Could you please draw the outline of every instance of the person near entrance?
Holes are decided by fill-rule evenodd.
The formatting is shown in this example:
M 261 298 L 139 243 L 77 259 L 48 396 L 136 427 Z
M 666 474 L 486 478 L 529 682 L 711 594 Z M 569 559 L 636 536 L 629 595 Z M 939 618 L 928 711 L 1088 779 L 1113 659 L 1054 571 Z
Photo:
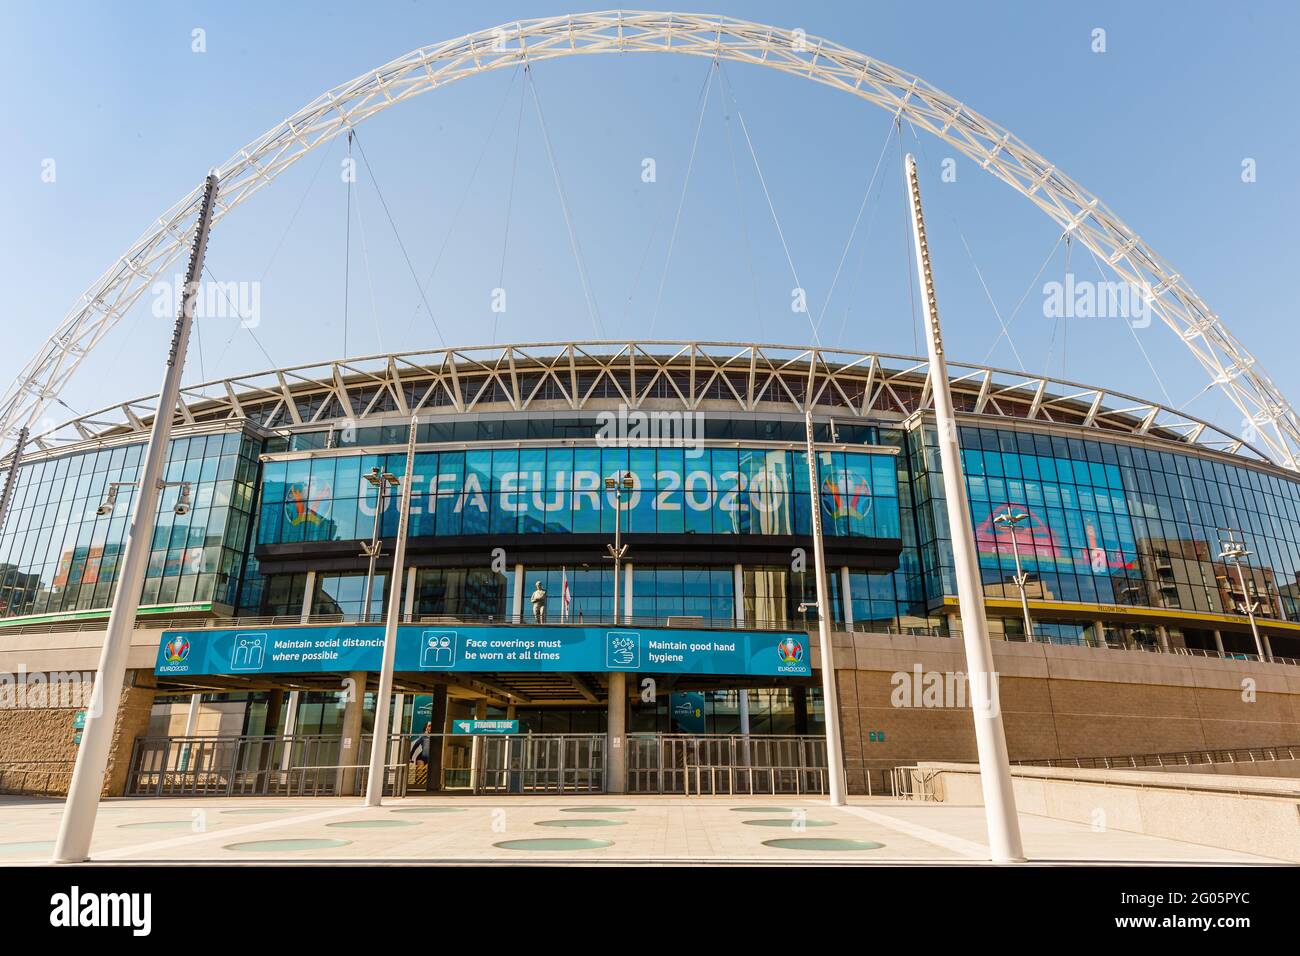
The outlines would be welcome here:
M 415 738 L 412 742 L 410 753 L 409 763 L 416 766 L 428 766 L 431 746 L 432 722 L 426 722 L 422 735 Z
M 535 583 L 535 589 L 531 597 L 534 621 L 538 624 L 544 624 L 546 616 L 546 607 L 547 593 L 540 580 Z

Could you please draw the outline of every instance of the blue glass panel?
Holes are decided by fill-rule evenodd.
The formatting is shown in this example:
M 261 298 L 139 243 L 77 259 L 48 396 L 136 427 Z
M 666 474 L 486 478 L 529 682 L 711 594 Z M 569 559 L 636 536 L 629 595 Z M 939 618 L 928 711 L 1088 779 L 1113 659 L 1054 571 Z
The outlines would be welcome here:
M 656 529 L 656 498 L 657 494 L 652 485 L 648 487 L 641 483 L 642 476 L 649 478 L 653 471 L 636 471 L 637 487 L 625 496 L 624 507 L 626 511 L 624 529 L 640 533 L 654 533 Z
M 519 451 L 515 449 L 497 449 L 492 452 L 492 458 L 491 471 L 494 490 L 501 488 L 501 482 L 512 473 L 516 473 L 520 470 L 519 459 Z
M 571 476 L 574 469 L 574 450 L 567 448 L 553 448 L 545 450 L 545 488 L 559 490 L 571 490 Z
M 656 470 L 656 448 L 631 448 L 629 452 L 629 470 L 633 472 L 642 488 L 654 488 L 654 474 Z

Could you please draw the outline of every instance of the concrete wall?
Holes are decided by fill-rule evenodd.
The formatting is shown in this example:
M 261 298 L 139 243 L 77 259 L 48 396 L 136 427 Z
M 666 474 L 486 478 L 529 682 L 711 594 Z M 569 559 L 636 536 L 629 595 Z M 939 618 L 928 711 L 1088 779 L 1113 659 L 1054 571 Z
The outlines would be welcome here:
M 123 795 L 135 738 L 147 734 L 154 698 L 154 689 L 146 687 L 128 687 L 124 689 L 115 726 L 113 745 L 109 756 L 104 793 L 108 795 Z
M 65 631 L 20 634 L 0 632 L 0 672 L 16 673 L 20 671 L 93 671 L 97 669 L 105 631 L 93 629 L 72 629 Z M 156 662 L 162 629 L 141 626 L 132 633 L 127 668 L 152 672 Z
M 1300 667 L 1133 651 L 993 641 L 994 660 L 1000 675 L 1000 703 L 1011 760 L 1155 753 L 1300 744 Z M 970 706 L 895 706 L 896 674 L 912 679 L 918 665 L 923 675 L 965 672 L 964 650 L 959 639 L 846 633 L 834 635 L 846 773 L 851 792 L 866 793 L 866 771 L 876 769 L 872 790 L 880 789 L 882 769 L 923 761 L 974 761 L 976 754 Z M 883 733 L 883 742 L 870 740 L 871 732 Z
M 74 720 L 76 708 L 6 708 L 0 710 L 0 764 L 11 764 L 23 761 L 73 761 L 76 755 Z
M 28 792 L 55 795 L 65 794 L 77 753 L 75 718 L 78 711 L 86 709 L 84 702 L 70 706 L 40 707 L 17 706 L 0 708 L 0 770 L 29 770 L 42 769 L 43 773 L 1 774 L 6 792 Z M 103 791 L 104 795 L 120 795 L 124 789 L 134 740 L 147 729 L 154 696 L 153 688 L 125 687 L 123 692 L 114 730 L 114 737 Z
M 1300 863 L 1300 784 L 1293 780 L 1142 771 L 1070 770 L 1055 768 L 1012 768 L 1013 784 L 1018 811 L 1098 827 L 1151 835 Z M 920 764 L 919 772 L 930 777 L 935 797 L 943 802 L 982 805 L 979 771 L 974 765 Z

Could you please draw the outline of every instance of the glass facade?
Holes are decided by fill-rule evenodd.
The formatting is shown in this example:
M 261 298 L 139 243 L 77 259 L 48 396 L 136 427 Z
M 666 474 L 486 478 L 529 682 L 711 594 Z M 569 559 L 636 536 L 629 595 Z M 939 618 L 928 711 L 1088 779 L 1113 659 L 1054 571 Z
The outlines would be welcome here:
M 419 424 L 416 441 L 420 444 L 566 440 L 587 441 L 600 432 L 603 423 L 597 414 L 584 417 L 549 416 L 544 413 L 523 418 L 505 418 L 466 416 Z M 276 453 L 384 445 L 405 445 L 410 427 L 404 423 L 356 427 L 333 427 L 299 431 L 267 439 L 265 452 Z M 804 420 L 754 419 L 711 416 L 692 423 L 695 438 L 711 441 L 784 442 L 802 444 L 807 440 Z M 818 442 L 854 445 L 878 445 L 885 430 L 874 425 L 836 422 L 833 439 L 827 422 L 815 422 L 814 433 Z M 580 385 L 581 394 L 621 400 L 624 396 L 606 382 Z M 567 395 L 549 390 L 549 380 L 534 398 L 568 400 Z M 653 389 L 650 397 L 671 399 L 677 397 L 671 389 Z M 709 397 L 726 400 L 732 396 L 721 386 Z M 389 401 L 386 406 L 390 412 L 397 408 Z M 409 400 L 413 405 L 419 396 L 413 394 Z
M 806 456 L 785 450 L 702 448 L 573 448 L 566 447 L 458 451 L 416 454 L 411 536 L 510 535 L 536 533 L 614 533 L 616 494 L 603 488 L 604 477 L 630 471 L 635 484 L 622 503 L 623 530 L 635 533 L 807 535 L 811 533 Z M 404 454 L 318 457 L 266 463 L 264 471 L 258 538 L 261 545 L 369 538 L 374 530 L 378 491 L 363 476 L 376 467 L 399 476 L 405 471 Z M 895 455 L 824 452 L 818 456 L 825 531 L 830 535 L 899 538 L 900 520 Z M 380 518 L 381 534 L 389 538 L 397 532 L 397 496 L 388 494 Z
M 1206 458 L 1129 445 L 989 428 L 962 427 L 960 441 L 983 581 L 988 596 L 1014 597 L 1015 550 L 1030 579 L 1030 598 L 1063 602 L 1140 606 L 1241 615 L 1247 599 L 1257 604 L 1259 616 L 1297 620 L 1296 584 L 1300 566 L 1300 484 L 1265 472 Z M 926 428 L 924 446 L 913 450 L 913 482 L 921 520 L 923 562 L 938 572 L 926 578 L 929 598 L 955 593 L 951 544 L 947 528 L 934 432 Z M 1217 558 L 1229 528 L 1240 531 L 1253 555 L 1242 562 L 1247 593 L 1243 593 L 1234 567 Z M 1014 533 L 995 523 L 996 516 L 1007 511 L 1028 515 Z
M 743 568 L 745 621 L 772 626 L 815 627 L 818 620 L 816 585 L 811 571 L 793 571 L 787 568 L 758 566 Z M 908 580 L 904 574 L 851 571 L 849 575 L 850 612 L 856 629 L 886 631 L 911 621 L 917 625 L 926 619 L 924 607 L 898 590 Z M 837 625 L 844 625 L 843 579 L 839 569 L 831 568 L 827 576 L 828 595 L 831 611 L 830 620 Z
M 514 573 L 502 574 L 487 568 L 422 568 L 417 570 L 416 581 L 415 613 L 422 615 L 442 614 L 463 616 L 476 619 L 488 618 L 502 620 L 509 615 Z
M 312 614 L 329 615 L 339 614 L 352 617 L 360 617 L 365 607 L 366 574 L 357 572 L 318 574 L 315 583 Z M 388 575 L 377 571 L 372 582 L 369 606 L 369 614 L 372 619 L 381 619 L 384 614 Z
M 574 623 L 583 623 L 588 620 L 612 620 L 614 607 L 614 573 L 609 561 L 599 566 L 575 567 L 550 567 L 528 566 L 524 569 L 523 590 L 523 612 L 526 619 L 532 620 L 531 598 L 539 581 L 546 592 L 546 621 L 557 622 L 562 620 L 562 598 L 564 581 L 567 577 L 570 594 L 569 618 Z
M 21 465 L 0 539 L 0 616 L 14 616 L 108 608 L 110 603 L 136 492 L 143 446 L 138 444 L 71 454 Z M 185 515 L 174 512 L 181 490 L 174 485 L 162 491 L 141 601 L 144 606 L 212 602 L 234 605 L 249 545 L 259 445 L 238 433 L 177 437 L 169 447 L 164 480 L 190 483 L 190 507 Z
M 706 623 L 733 624 L 735 619 L 734 572 L 732 568 L 674 567 L 633 568 L 633 617 L 664 619 L 670 616 L 698 616 Z
M 806 547 L 811 525 L 807 467 L 802 453 L 789 449 L 714 445 L 695 448 L 533 446 L 429 451 L 416 454 L 411 533 L 427 550 L 438 537 L 482 539 L 482 555 L 426 568 L 416 547 L 416 614 L 505 619 L 511 613 L 522 563 L 525 618 L 536 581 L 547 590 L 548 621 L 561 619 L 562 575 L 569 579 L 572 621 L 613 616 L 613 572 L 596 551 L 561 570 L 553 557 L 531 566 L 526 555 L 499 572 L 487 567 L 496 539 L 529 534 L 613 536 L 616 508 L 603 478 L 623 470 L 634 477 L 621 509 L 624 533 L 683 536 L 679 553 L 657 560 L 632 554 L 631 615 L 636 618 L 697 617 L 717 625 L 735 621 L 738 601 L 746 622 L 816 625 L 812 578 L 775 557 L 771 542 L 754 542 L 764 557 L 744 562 L 745 536 L 787 538 L 774 549 Z M 1052 640 L 1082 641 L 1105 605 L 1236 616 L 1255 603 L 1259 617 L 1300 621 L 1300 482 L 1220 456 L 1068 433 L 963 426 L 959 432 L 979 562 L 987 596 L 1013 601 L 1017 551 L 1034 601 L 1053 602 L 1055 620 L 1035 622 Z M 192 486 L 189 512 L 176 515 L 177 486 L 163 492 L 141 597 L 142 605 L 228 604 L 241 614 L 300 615 L 309 545 L 367 540 L 374 531 L 377 489 L 362 477 L 374 467 L 402 476 L 405 454 L 338 452 L 341 441 L 323 432 L 327 453 L 260 459 L 292 446 L 305 451 L 316 439 L 257 438 L 235 432 L 175 438 L 170 446 L 164 479 Z M 859 631 L 942 625 L 942 602 L 956 593 L 933 427 L 912 431 L 871 426 L 838 426 L 838 439 L 872 440 L 878 450 L 819 453 L 818 499 L 831 540 L 861 539 L 854 547 L 901 547 L 896 571 L 849 571 L 847 608 Z M 139 472 L 142 444 L 78 451 L 31 461 L 20 468 L 0 538 L 0 617 L 103 611 L 110 605 Z M 420 425 L 422 440 L 493 441 L 590 435 L 590 421 L 558 419 L 457 421 Z M 365 575 L 353 567 L 317 575 L 311 613 L 359 615 Z M 731 536 L 744 565 L 739 594 L 733 566 L 686 557 L 691 535 Z M 796 434 L 793 423 L 709 420 L 709 434 L 786 441 Z M 1238 570 L 1218 557 L 1226 528 L 1238 529 L 1251 554 Z M 833 621 L 845 623 L 842 569 L 833 560 L 828 580 Z M 1152 643 L 1152 628 L 1119 616 L 1113 631 L 1128 643 Z M 398 495 L 389 493 L 379 516 L 379 533 L 390 540 L 397 531 Z M 406 425 L 382 426 L 366 431 L 374 445 L 405 440 Z M 372 594 L 371 614 L 382 613 L 388 581 L 382 568 Z M 338 568 L 361 560 L 350 544 L 328 552 Z M 993 628 L 1008 637 L 1023 637 L 1014 610 Z M 1005 511 L 1027 516 L 1014 533 L 994 520 Z M 295 561 L 292 573 L 275 572 L 275 561 Z M 256 546 L 272 573 L 262 577 Z
M 749 690 L 748 706 L 750 733 L 756 735 L 824 734 L 824 718 L 820 688 L 759 688 Z M 602 707 L 580 708 L 568 707 L 521 707 L 515 710 L 522 734 L 605 733 L 607 711 Z M 739 696 L 735 689 L 702 691 L 704 734 L 736 734 L 740 733 Z M 627 728 L 629 733 L 675 733 L 682 732 L 672 719 L 670 695 L 661 695 L 660 699 L 649 703 L 636 699 L 631 703 Z M 488 707 L 488 718 L 504 717 L 504 709 Z M 803 701 L 796 701 L 796 695 L 802 691 Z

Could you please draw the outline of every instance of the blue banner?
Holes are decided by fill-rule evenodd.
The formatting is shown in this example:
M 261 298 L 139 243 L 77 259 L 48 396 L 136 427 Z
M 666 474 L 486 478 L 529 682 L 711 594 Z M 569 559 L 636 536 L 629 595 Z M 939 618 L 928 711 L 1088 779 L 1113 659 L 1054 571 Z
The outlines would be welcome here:
M 703 734 L 707 732 L 705 711 L 705 698 L 702 692 L 679 692 L 670 694 L 670 711 L 673 725 L 670 731 L 676 733 Z
M 398 628 L 395 669 L 400 672 L 603 672 L 607 671 L 805 677 L 811 675 L 805 632 L 748 632 L 702 629 L 560 626 L 473 626 L 433 627 L 405 625 Z M 384 631 L 381 625 L 336 625 L 166 631 L 161 637 L 155 673 L 164 676 L 312 673 L 380 669 Z
M 431 726 L 433 699 L 432 695 L 414 695 L 412 712 L 407 730 L 411 733 L 426 733 L 426 726 Z

